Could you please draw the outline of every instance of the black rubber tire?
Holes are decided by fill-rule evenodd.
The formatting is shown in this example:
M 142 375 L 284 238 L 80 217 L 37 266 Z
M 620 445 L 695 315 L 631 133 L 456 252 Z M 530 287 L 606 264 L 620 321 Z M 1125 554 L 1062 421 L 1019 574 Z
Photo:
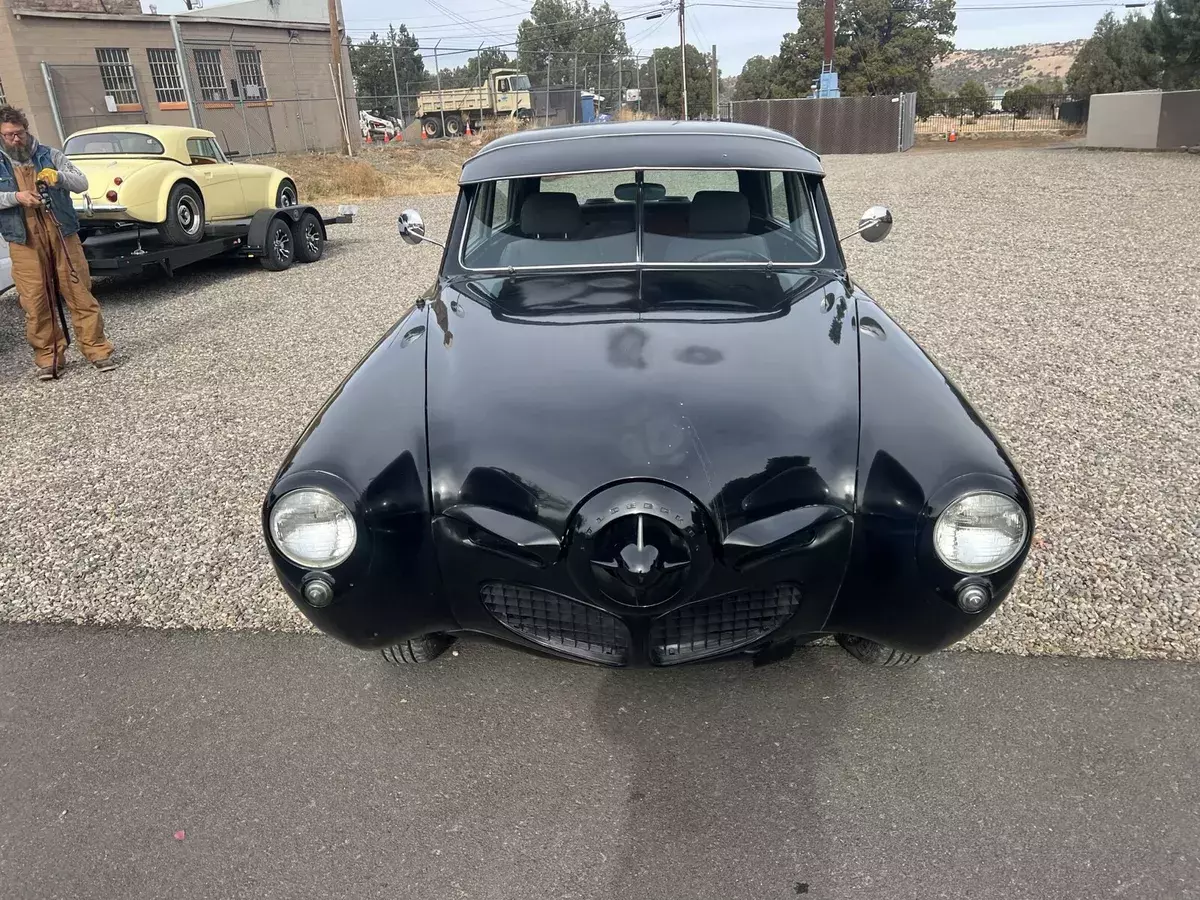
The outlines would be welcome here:
M 303 214 L 295 226 L 293 234 L 296 248 L 295 253 L 296 260 L 302 263 L 308 263 L 315 262 L 322 257 L 325 242 L 323 225 L 315 213 L 310 211 Z
M 290 179 L 285 179 L 281 181 L 276 193 L 275 204 L 275 208 L 281 208 L 287 206 L 294 206 L 298 204 L 298 194 L 296 186 Z M 285 202 L 285 194 L 290 194 L 290 202 Z
M 400 642 L 381 651 L 385 660 L 394 665 L 404 666 L 430 662 L 442 655 L 454 642 L 454 638 L 446 635 L 430 634 Z
M 445 120 L 446 137 L 457 137 L 462 135 L 464 129 L 463 128 L 462 120 L 456 115 L 448 115 Z
M 267 230 L 262 253 L 260 259 L 262 267 L 270 271 L 279 271 L 289 268 L 295 258 L 296 252 L 296 242 L 290 226 L 284 218 L 277 218 L 273 219 Z
M 907 668 L 921 660 L 922 656 L 892 649 L 869 639 L 845 634 L 837 634 L 835 638 L 841 647 L 861 662 L 867 665 L 882 667 Z
M 197 243 L 204 238 L 205 215 L 203 199 L 196 189 L 185 183 L 177 183 L 170 192 L 167 205 L 167 216 L 166 221 L 157 225 L 158 232 L 167 243 L 178 245 L 185 245 Z
M 422 120 L 422 129 L 427 138 L 433 139 L 441 136 L 441 126 L 439 117 L 427 117 Z

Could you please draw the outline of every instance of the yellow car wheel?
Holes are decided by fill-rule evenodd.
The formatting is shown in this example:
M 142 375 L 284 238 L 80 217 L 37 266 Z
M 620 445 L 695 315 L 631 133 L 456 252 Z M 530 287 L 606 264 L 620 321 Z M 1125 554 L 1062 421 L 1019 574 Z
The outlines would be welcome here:
M 179 182 L 172 189 L 168 198 L 166 220 L 157 226 L 160 234 L 166 242 L 173 244 L 192 244 L 200 241 L 204 235 L 205 217 L 203 200 L 199 193 L 189 185 Z
M 298 202 L 297 190 L 295 184 L 289 179 L 283 179 L 277 190 L 275 206 L 278 208 L 296 206 Z

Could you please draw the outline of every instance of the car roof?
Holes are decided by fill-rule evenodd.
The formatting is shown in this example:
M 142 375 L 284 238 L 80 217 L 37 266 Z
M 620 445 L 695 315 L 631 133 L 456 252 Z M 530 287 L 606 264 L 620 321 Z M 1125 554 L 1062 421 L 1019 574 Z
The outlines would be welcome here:
M 146 124 L 117 124 L 79 130 L 68 135 L 68 139 L 82 135 L 114 132 L 144 134 L 154 138 L 164 145 L 166 156 L 178 156 L 186 153 L 186 141 L 190 138 L 215 138 L 215 134 L 205 129 L 186 126 Z
M 795 171 L 824 176 L 820 156 L 790 135 L 767 127 L 716 121 L 636 121 L 632 122 L 553 126 L 532 129 L 495 139 L 464 163 L 459 182 L 465 184 L 509 178 L 637 169 L 750 169 Z

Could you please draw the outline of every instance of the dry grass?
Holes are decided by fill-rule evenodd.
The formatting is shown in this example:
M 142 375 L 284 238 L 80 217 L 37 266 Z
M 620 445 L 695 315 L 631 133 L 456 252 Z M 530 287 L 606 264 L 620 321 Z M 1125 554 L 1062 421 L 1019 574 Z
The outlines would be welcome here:
M 439 194 L 455 191 L 461 164 L 475 149 L 460 141 L 429 147 L 411 147 L 384 145 L 365 147 L 353 158 L 331 153 L 282 155 L 272 162 L 296 180 L 301 200 L 306 202 L 359 200 L 386 196 Z
M 518 126 L 515 120 L 503 119 L 491 124 L 477 136 L 435 141 L 417 139 L 394 143 L 375 143 L 362 147 L 354 158 L 332 153 L 285 154 L 272 159 L 271 164 L 289 173 L 296 180 L 301 200 L 307 202 L 340 202 L 401 195 L 412 196 L 452 193 L 456 191 L 461 165 L 481 147 L 500 137 L 517 132 Z

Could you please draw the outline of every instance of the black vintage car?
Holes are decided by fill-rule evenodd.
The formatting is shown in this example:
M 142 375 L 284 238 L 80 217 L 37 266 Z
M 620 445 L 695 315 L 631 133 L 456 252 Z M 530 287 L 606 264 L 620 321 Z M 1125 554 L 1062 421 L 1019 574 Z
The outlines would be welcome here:
M 901 666 L 954 643 L 982 624 L 1010 592 L 1030 546 L 1034 514 L 1022 477 L 976 411 L 906 333 L 849 277 L 816 153 L 775 130 L 725 123 L 636 123 L 539 129 L 496 140 L 465 163 L 447 243 L 432 241 L 414 209 L 399 216 L 398 230 L 408 243 L 433 242 L 444 251 L 437 281 L 357 365 L 311 422 L 285 460 L 262 507 L 263 525 L 275 569 L 290 598 L 319 629 L 358 648 L 377 648 L 394 662 L 422 662 L 440 655 L 460 633 L 483 634 L 555 656 L 614 666 L 664 666 L 739 654 L 768 662 L 821 635 L 831 635 L 863 662 Z M 892 228 L 889 210 L 875 206 L 852 232 L 877 242 Z

